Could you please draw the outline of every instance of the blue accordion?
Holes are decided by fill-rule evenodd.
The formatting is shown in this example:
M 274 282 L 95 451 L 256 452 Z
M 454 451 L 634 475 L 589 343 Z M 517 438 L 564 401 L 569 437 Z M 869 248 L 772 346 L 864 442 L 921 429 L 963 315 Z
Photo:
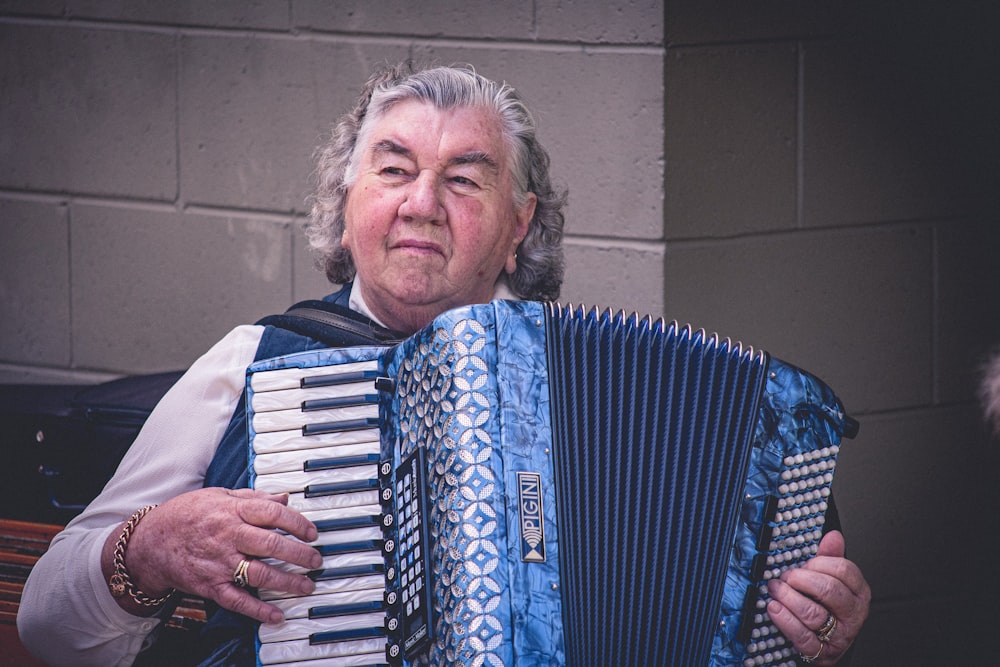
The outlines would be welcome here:
M 795 665 L 795 652 L 766 617 L 766 581 L 816 554 L 841 437 L 852 437 L 857 428 L 830 389 L 804 371 L 730 341 L 647 318 L 532 302 L 497 301 L 449 311 L 397 346 L 318 350 L 262 361 L 247 369 L 251 486 L 290 496 L 290 503 L 317 524 L 324 567 L 308 574 L 317 582 L 314 595 L 296 598 L 263 589 L 259 594 L 285 610 L 285 623 L 259 626 L 258 663 L 327 667 L 374 665 Z

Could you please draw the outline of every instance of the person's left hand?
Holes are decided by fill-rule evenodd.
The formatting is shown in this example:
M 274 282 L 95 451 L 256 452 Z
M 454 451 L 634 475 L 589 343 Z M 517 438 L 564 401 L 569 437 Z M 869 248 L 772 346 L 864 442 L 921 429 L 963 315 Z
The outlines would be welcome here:
M 768 582 L 768 590 L 772 600 L 768 603 L 767 610 L 773 623 L 794 646 L 806 662 L 825 667 L 836 664 L 853 643 L 868 615 L 871 596 L 870 588 L 858 566 L 844 557 L 845 547 L 843 535 L 837 531 L 831 531 L 821 539 L 817 555 L 800 567 L 785 571 L 780 578 Z M 820 637 L 826 627 L 827 641 L 823 642 Z M 833 630 L 827 629 L 835 622 Z

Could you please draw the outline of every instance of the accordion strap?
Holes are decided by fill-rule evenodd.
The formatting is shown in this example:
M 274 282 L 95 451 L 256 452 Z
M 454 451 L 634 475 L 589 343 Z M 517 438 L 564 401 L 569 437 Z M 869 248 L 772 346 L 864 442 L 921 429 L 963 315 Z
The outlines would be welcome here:
M 259 320 L 256 324 L 276 326 L 310 337 L 333 347 L 339 347 L 357 345 L 392 345 L 404 339 L 403 335 L 381 326 L 372 320 L 342 306 L 320 300 L 309 300 L 296 303 L 283 314 L 269 316 Z

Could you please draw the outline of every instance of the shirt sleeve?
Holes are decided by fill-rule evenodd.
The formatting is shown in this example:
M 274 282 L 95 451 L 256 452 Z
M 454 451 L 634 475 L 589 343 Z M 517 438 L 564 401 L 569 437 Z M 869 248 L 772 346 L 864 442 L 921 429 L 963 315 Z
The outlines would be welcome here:
M 99 496 L 53 540 L 48 551 L 35 565 L 25 585 L 17 620 L 21 641 L 38 657 L 49 665 L 131 665 L 160 620 L 156 618 L 134 616 L 120 608 L 111 595 L 101 569 L 101 551 L 108 534 L 137 509 L 148 504 L 158 504 L 180 494 L 201 488 L 208 468 L 244 388 L 246 367 L 253 361 L 264 327 L 247 325 L 236 328 L 196 361 L 159 402 L 120 464 L 116 472 Z

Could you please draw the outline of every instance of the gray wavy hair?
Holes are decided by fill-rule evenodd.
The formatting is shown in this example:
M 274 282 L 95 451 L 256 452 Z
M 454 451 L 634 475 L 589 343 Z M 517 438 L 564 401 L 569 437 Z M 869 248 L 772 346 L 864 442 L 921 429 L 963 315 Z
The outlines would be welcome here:
M 983 413 L 994 437 L 1000 438 L 1000 346 L 991 351 L 986 361 L 980 369 L 978 396 Z
M 380 68 L 369 78 L 354 108 L 339 120 L 328 143 L 318 150 L 317 187 L 312 200 L 311 216 L 306 233 L 319 265 L 331 282 L 341 284 L 354 279 L 356 268 L 351 253 L 340 246 L 345 224 L 344 210 L 348 191 L 355 181 L 364 145 L 363 138 L 373 123 L 396 104 L 408 100 L 426 101 L 443 110 L 459 107 L 478 107 L 493 110 L 500 121 L 502 135 L 510 151 L 515 205 L 523 205 L 529 192 L 535 194 L 537 202 L 527 233 L 517 250 L 517 270 L 507 278 L 511 291 L 522 299 L 555 300 L 559 296 L 564 270 L 562 242 L 566 194 L 552 185 L 549 174 L 549 155 L 536 138 L 536 128 L 532 115 L 514 88 L 504 83 L 497 83 L 479 75 L 470 67 L 439 67 L 419 69 L 407 62 Z

